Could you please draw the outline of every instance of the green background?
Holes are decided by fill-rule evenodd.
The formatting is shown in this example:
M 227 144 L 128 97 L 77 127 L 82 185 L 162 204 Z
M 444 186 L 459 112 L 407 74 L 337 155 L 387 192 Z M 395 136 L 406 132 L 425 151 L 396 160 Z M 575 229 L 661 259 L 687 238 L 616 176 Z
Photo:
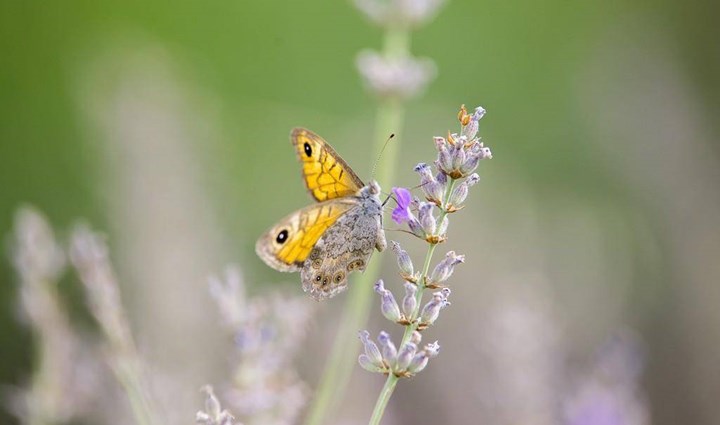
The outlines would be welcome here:
M 380 182 L 385 187 L 415 184 L 410 170 L 417 161 L 432 158 L 431 137 L 453 127 L 458 104 L 483 105 L 489 112 L 481 123 L 481 133 L 496 157 L 482 172 L 482 186 L 492 185 L 497 196 L 482 208 L 496 210 L 496 219 L 516 206 L 503 202 L 502 192 L 513 193 L 518 180 L 539 205 L 580 205 L 604 212 L 607 208 L 645 223 L 658 247 L 650 259 L 636 246 L 627 316 L 649 345 L 647 389 L 655 423 L 700 423 L 710 417 L 712 403 L 702 401 L 702 393 L 719 389 L 717 372 L 686 374 L 682 353 L 704 348 L 704 344 L 687 346 L 681 335 L 690 332 L 718 343 L 717 314 L 701 315 L 678 326 L 678 304 L 698 299 L 682 296 L 688 285 L 683 266 L 674 263 L 677 253 L 699 251 L 709 258 L 694 281 L 700 292 L 718 285 L 714 263 L 717 229 L 709 227 L 707 245 L 682 245 L 672 234 L 688 222 L 667 220 L 661 182 L 632 180 L 636 155 L 663 167 L 677 157 L 659 150 L 633 148 L 645 133 L 649 141 L 667 125 L 664 114 L 652 114 L 653 102 L 635 102 L 638 93 L 671 101 L 679 85 L 686 96 L 676 113 L 690 116 L 700 129 L 674 142 L 691 151 L 683 167 L 702 166 L 712 171 L 720 156 L 717 143 L 720 100 L 717 6 L 711 1 L 513 1 L 493 2 L 452 0 L 429 25 L 413 33 L 412 53 L 435 60 L 439 75 L 422 96 L 408 103 L 405 129 L 398 129 L 403 142 L 397 182 Z M 81 216 L 100 229 L 109 228 L 103 173 L 93 129 L 82 106 L 84 90 L 110 90 L 123 68 L 92 74 L 97 57 L 122 62 L 122 55 L 160 45 L 172 65 L 172 75 L 187 91 L 199 117 L 212 114 L 214 130 L 202 164 L 211 170 L 201 185 L 217 200 L 219 222 L 228 239 L 235 241 L 226 258 L 247 264 L 250 280 L 279 280 L 253 257 L 254 240 L 260 229 L 306 201 L 286 138 L 292 126 L 302 125 L 327 137 L 365 179 L 370 171 L 375 102 L 358 79 L 353 61 L 360 50 L 380 47 L 382 34 L 345 1 L 1 1 L 0 12 L 0 230 L 9 234 L 15 209 L 25 202 L 39 207 L 60 230 Z M 32 365 L 31 337 L 17 321 L 16 279 L 8 261 L 0 262 L 0 382 L 19 386 L 27 377 Z M 683 189 L 715 194 L 718 182 L 713 172 Z M 81 306 L 81 297 L 71 281 L 63 284 L 71 305 Z M 671 71 L 671 85 L 653 84 L 654 71 Z M 704 206 L 681 205 L 692 210 L 685 220 L 705 211 L 711 224 L 713 212 Z M 684 308 L 703 311 L 718 307 L 716 302 Z M 615 112 L 625 118 L 622 123 L 604 120 Z M 478 224 L 503 227 L 478 215 Z M 661 59 L 642 67 L 644 56 Z M 697 387 L 697 391 L 680 397 L 675 394 Z

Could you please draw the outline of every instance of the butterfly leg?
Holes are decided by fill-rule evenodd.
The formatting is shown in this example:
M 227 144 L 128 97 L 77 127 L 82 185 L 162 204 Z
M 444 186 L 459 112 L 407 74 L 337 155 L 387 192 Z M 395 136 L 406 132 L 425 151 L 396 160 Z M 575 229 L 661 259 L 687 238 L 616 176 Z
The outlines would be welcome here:
M 378 232 L 375 244 L 375 248 L 380 252 L 381 252 L 387 247 L 387 243 L 385 235 L 385 233 L 381 228 Z

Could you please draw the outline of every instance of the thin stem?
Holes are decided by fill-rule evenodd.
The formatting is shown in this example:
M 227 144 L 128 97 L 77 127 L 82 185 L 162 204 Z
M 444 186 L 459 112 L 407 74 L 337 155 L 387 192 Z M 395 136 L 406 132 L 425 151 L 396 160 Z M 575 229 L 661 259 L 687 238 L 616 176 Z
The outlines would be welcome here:
M 322 376 L 314 399 L 305 422 L 306 425 L 320 425 L 335 412 L 336 407 L 343 398 L 353 369 L 356 364 L 357 345 L 356 340 L 357 331 L 365 327 L 370 311 L 372 295 L 372 285 L 379 275 L 381 257 L 377 256 L 368 266 L 364 273 L 352 284 L 347 297 L 345 312 L 341 320 L 329 359 Z M 401 131 L 404 118 L 404 106 L 401 100 L 392 98 L 385 98 L 380 101 L 377 111 L 373 153 L 372 158 L 377 157 L 390 134 L 397 135 L 383 153 L 384 157 L 378 165 L 376 178 L 381 184 L 388 185 L 392 182 L 401 140 L 397 133 Z M 410 35 L 406 30 L 387 30 L 384 35 L 383 54 L 390 57 L 405 56 L 409 54 Z
M 382 390 L 379 395 L 369 425 L 378 425 L 384 413 L 386 407 L 399 379 L 392 373 L 390 373 Z M 426 286 L 426 282 L 430 266 L 434 252 L 437 246 L 435 243 L 430 243 L 425 258 L 421 274 L 418 281 L 418 290 L 416 293 L 416 304 L 415 309 L 411 317 L 418 317 L 421 306 L 422 297 Z M 447 205 L 448 199 L 453 190 L 456 181 L 451 178 L 445 193 L 438 222 L 442 222 L 447 215 Z M 399 347 L 404 346 L 410 339 L 413 333 L 419 326 L 419 320 L 417 320 L 405 326 L 405 330 Z
M 383 388 L 380 393 L 374 409 L 370 420 L 369 425 L 379 425 L 383 415 L 386 407 L 393 392 L 399 379 L 399 378 L 392 373 L 391 372 L 388 376 Z

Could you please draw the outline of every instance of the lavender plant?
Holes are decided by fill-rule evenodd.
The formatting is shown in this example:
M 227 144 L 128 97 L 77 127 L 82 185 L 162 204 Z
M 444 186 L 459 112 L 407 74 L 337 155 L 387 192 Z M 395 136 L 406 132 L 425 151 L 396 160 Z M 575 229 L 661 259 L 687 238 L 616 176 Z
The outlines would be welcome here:
M 23 424 L 43 424 L 64 423 L 81 417 L 86 414 L 98 385 L 96 377 L 98 365 L 92 358 L 93 350 L 87 346 L 73 329 L 58 290 L 57 284 L 66 267 L 64 250 L 56 239 L 53 230 L 43 215 L 32 207 L 20 207 L 16 213 L 13 239 L 11 249 L 12 261 L 18 276 L 20 311 L 22 318 L 32 331 L 36 352 L 34 371 L 26 389 L 13 391 L 10 407 Z M 65 390 L 73 387 L 73 391 Z
M 355 7 L 371 22 L 381 28 L 383 35 L 382 51 L 365 50 L 359 53 L 356 60 L 356 65 L 366 88 L 377 100 L 373 155 L 377 158 L 390 134 L 396 134 L 395 141 L 386 148 L 384 160 L 377 170 L 377 180 L 382 183 L 392 181 L 397 155 L 400 149 L 405 110 L 404 106 L 407 101 L 423 92 L 436 73 L 436 67 L 431 59 L 413 57 L 410 51 L 412 30 L 427 24 L 437 13 L 444 0 L 354 0 Z M 357 283 L 352 285 L 347 298 L 345 312 L 342 318 L 333 347 L 305 423 L 309 425 L 321 425 L 343 397 L 353 366 L 354 345 L 352 339 L 356 330 L 365 326 L 370 309 L 371 295 L 369 288 L 379 273 L 379 261 L 372 261 Z
M 400 378 L 411 377 L 425 369 L 430 359 L 437 356 L 440 348 L 437 341 L 421 346 L 422 332 L 434 324 L 442 310 L 451 304 L 448 299 L 451 293 L 447 283 L 457 265 L 464 262 L 465 257 L 451 251 L 430 271 L 433 256 L 438 244 L 446 242 L 449 223 L 449 215 L 462 209 L 469 190 L 480 178 L 475 172 L 481 160 L 493 158 L 491 152 L 478 138 L 479 121 L 486 111 L 480 106 L 470 115 L 463 105 L 458 115 L 460 123 L 460 132 L 433 139 L 438 152 L 434 174 L 431 166 L 421 163 L 414 168 L 420 174 L 420 185 L 425 201 L 414 198 L 409 190 L 404 188 L 393 188 L 398 206 L 392 211 L 392 219 L 399 224 L 406 223 L 408 228 L 407 232 L 427 243 L 428 249 L 421 269 L 416 272 L 411 258 L 398 242 L 391 242 L 392 249 L 396 255 L 404 290 L 403 300 L 399 304 L 392 292 L 386 288 L 383 280 L 378 280 L 374 287 L 381 299 L 381 312 L 385 318 L 404 327 L 404 333 L 398 345 L 394 344 L 388 332 L 381 331 L 375 344 L 367 330 L 359 333 L 365 351 L 357 358 L 361 366 L 368 371 L 388 375 L 385 384 L 380 393 L 369 424 L 379 424 L 389 400 Z M 423 295 L 432 290 L 432 297 L 423 305 Z
M 72 231 L 69 254 L 70 259 L 84 286 L 90 310 L 97 321 L 103 334 L 106 346 L 103 351 L 116 379 L 121 385 L 129 400 L 135 420 L 138 424 L 151 425 L 160 423 L 157 407 L 151 394 L 144 362 L 137 349 L 120 297 L 119 288 L 109 256 L 108 248 L 102 236 L 92 231 L 88 226 L 80 224 Z
M 243 424 L 282 425 L 296 423 L 298 415 L 306 403 L 309 391 L 292 366 L 292 361 L 306 335 L 307 324 L 312 316 L 313 307 L 304 296 L 290 297 L 277 293 L 263 296 L 247 297 L 238 267 L 228 267 L 223 279 L 210 277 L 210 292 L 217 305 L 217 310 L 223 326 L 232 337 L 234 344 L 234 366 L 229 387 L 223 394 L 234 412 L 243 419 Z M 198 417 L 202 417 L 206 424 L 218 424 L 227 422 L 207 422 L 207 417 L 199 412 Z M 215 396 L 208 393 L 209 400 Z

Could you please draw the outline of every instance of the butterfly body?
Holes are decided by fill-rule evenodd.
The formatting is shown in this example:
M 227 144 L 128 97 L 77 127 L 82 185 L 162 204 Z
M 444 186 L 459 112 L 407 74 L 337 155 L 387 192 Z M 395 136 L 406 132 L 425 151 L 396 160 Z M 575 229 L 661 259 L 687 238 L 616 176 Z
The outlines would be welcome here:
M 302 176 L 308 190 L 317 203 L 297 211 L 284 218 L 260 238 L 256 245 L 256 252 L 270 267 L 287 272 L 300 271 L 303 290 L 318 301 L 332 297 L 346 289 L 348 273 L 365 270 L 374 249 L 381 251 L 387 246 L 382 224 L 382 203 L 379 197 L 380 187 L 374 180 L 365 185 L 335 151 L 321 138 L 308 130 L 298 128 L 292 131 L 291 139 L 302 164 Z

